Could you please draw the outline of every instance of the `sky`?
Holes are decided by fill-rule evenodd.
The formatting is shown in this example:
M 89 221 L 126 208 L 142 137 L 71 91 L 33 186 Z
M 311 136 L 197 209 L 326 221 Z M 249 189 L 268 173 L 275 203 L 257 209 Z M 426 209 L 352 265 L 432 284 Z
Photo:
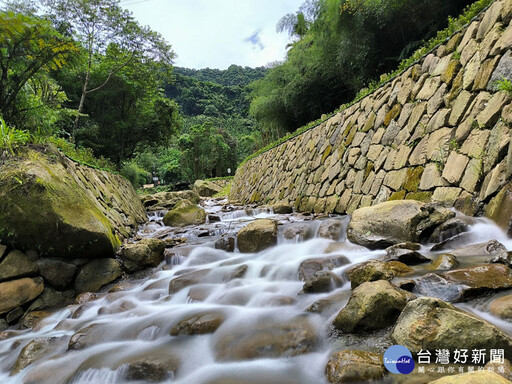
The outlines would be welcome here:
M 276 24 L 286 14 L 296 12 L 304 0 L 121 0 L 121 6 L 130 10 L 140 24 L 149 26 L 163 36 L 172 46 L 177 55 L 175 66 L 199 69 L 208 67 L 212 68 L 225 69 L 232 64 L 253 67 L 263 66 L 274 61 L 284 60 L 286 52 L 286 46 L 290 39 L 286 32 L 276 33 Z

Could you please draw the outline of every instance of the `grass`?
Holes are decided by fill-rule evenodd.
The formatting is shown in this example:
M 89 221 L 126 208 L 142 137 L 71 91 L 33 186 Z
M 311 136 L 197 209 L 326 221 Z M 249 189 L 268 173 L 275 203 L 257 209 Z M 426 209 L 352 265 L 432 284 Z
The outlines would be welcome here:
M 225 177 L 218 177 L 205 179 L 205 181 L 213 181 L 211 182 L 216 181 L 227 180 L 231 180 L 235 177 L 233 176 L 227 176 Z
M 54 144 L 65 156 L 78 163 L 94 168 L 116 173 L 115 166 L 108 160 L 102 157 L 99 158 L 95 157 L 91 149 L 78 148 L 72 143 L 62 138 L 54 136 L 49 136 L 42 133 L 33 134 L 25 130 L 21 130 L 14 128 L 8 126 L 2 117 L 0 117 L 0 151 L 15 156 L 16 150 L 29 144 Z
M 224 197 L 228 197 L 231 189 L 232 183 L 233 182 L 229 182 L 226 186 L 221 189 L 218 193 L 213 196 L 215 198 Z
M 497 83 L 497 89 L 500 91 L 505 91 L 509 93 L 512 93 L 512 83 L 511 81 L 504 78 L 501 80 L 499 80 L 495 83 Z
M 448 27 L 438 32 L 436 36 L 428 41 L 408 58 L 403 60 L 398 66 L 395 71 L 381 75 L 380 79 L 371 81 L 367 87 L 360 90 L 353 100 L 337 109 L 326 117 L 313 121 L 291 133 L 260 149 L 242 161 L 239 167 L 241 167 L 248 161 L 315 127 L 320 125 L 338 113 L 348 108 L 387 83 L 391 81 L 420 60 L 426 55 L 436 49 L 439 45 L 444 43 L 468 24 L 478 15 L 492 4 L 496 0 L 479 0 L 466 7 L 462 14 L 455 18 L 449 17 L 448 22 Z

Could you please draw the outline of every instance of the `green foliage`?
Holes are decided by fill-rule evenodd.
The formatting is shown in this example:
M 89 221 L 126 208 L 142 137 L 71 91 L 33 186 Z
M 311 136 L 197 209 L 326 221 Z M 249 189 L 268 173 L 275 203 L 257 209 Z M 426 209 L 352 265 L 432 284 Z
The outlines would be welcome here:
M 58 119 L 58 109 L 66 97 L 60 90 L 58 86 L 49 75 L 51 71 L 59 70 L 66 64 L 69 56 L 77 51 L 75 44 L 55 30 L 47 20 L 25 15 L 0 11 L 0 112 L 8 124 L 22 126 L 27 129 L 34 129 L 43 125 L 46 130 Z
M 317 0 L 311 1 L 294 16 L 296 24 L 304 9 L 310 9 L 311 21 L 306 33 L 301 34 L 293 33 L 300 38 L 292 44 L 285 62 L 270 69 L 266 77 L 252 84 L 252 98 L 250 110 L 262 131 L 263 143 L 269 143 L 326 112 L 332 111 L 344 102 L 348 102 L 356 96 L 361 98 L 390 76 L 385 76 L 379 81 L 369 82 L 380 74 L 392 70 L 418 47 L 423 39 L 433 36 L 449 15 L 459 11 L 471 1 L 461 0 L 447 2 L 443 0 L 420 1 L 414 0 Z M 286 30 L 293 30 L 293 21 L 291 16 Z M 359 92 L 366 85 L 366 91 Z
M 116 168 L 109 160 L 102 157 L 96 157 L 91 149 L 89 148 L 78 147 L 74 144 L 60 137 L 51 136 L 49 137 L 43 137 L 37 142 L 38 144 L 49 143 L 56 145 L 62 153 L 72 160 L 79 163 L 93 168 L 105 170 L 112 172 L 116 172 Z
M 217 198 L 222 197 L 228 197 L 231 189 L 232 183 L 230 180 L 218 193 L 216 193 L 213 197 Z
M 292 50 L 288 56 L 288 60 L 281 65 L 271 69 L 265 78 L 252 84 L 253 91 L 251 105 L 251 112 L 260 125 L 264 139 L 268 144 L 246 158 L 240 165 L 241 166 L 247 161 L 291 139 L 320 124 L 341 111 L 349 107 L 394 78 L 419 60 L 426 54 L 445 41 L 466 25 L 476 16 L 490 5 L 495 0 L 478 0 L 465 8 L 462 14 L 455 18 L 449 17 L 447 27 L 439 32 L 408 58 L 402 60 L 396 69 L 392 72 L 381 75 L 379 80 L 371 80 L 366 88 L 361 88 L 350 102 L 343 104 L 325 117 L 309 122 L 298 129 L 285 135 L 285 129 L 292 129 L 294 125 L 290 123 L 289 109 L 285 102 L 285 87 L 292 82 L 285 76 L 290 76 L 294 69 Z M 373 1 L 346 0 L 347 8 L 343 8 L 341 13 L 354 12 L 359 7 L 369 5 L 375 6 L 385 4 L 378 0 Z M 335 1 L 326 0 L 317 4 L 325 10 L 329 10 L 332 18 L 334 9 L 338 9 Z M 307 46 L 314 46 L 313 42 L 306 43 L 308 35 L 292 48 L 296 50 L 303 44 Z M 303 72 L 308 64 L 302 64 Z M 406 0 L 394 4 L 405 4 Z M 317 20 L 312 27 L 316 28 Z M 321 91 L 327 91 L 324 87 Z M 300 124 L 299 120 L 295 126 Z
M 174 73 L 183 77 L 191 78 L 199 81 L 217 84 L 226 87 L 236 87 L 240 86 L 243 87 L 261 78 L 266 74 L 267 70 L 266 68 L 262 67 L 255 68 L 243 67 L 236 65 L 230 65 L 227 70 L 211 69 L 210 68 L 195 70 L 197 69 L 190 69 L 179 67 L 174 67 Z
M 0 146 L 0 150 L 3 152 L 8 152 L 12 155 L 14 155 L 14 151 L 16 147 L 22 146 L 29 142 L 30 138 L 30 134 L 28 132 L 9 127 L 7 125 L 2 117 L 0 117 L 0 131 L 1 135 Z
M 509 80 L 505 78 L 504 78 L 501 80 L 497 81 L 497 89 L 500 91 L 505 91 L 509 93 L 512 93 L 512 82 Z
M 124 163 L 120 171 L 123 176 L 130 181 L 134 188 L 138 188 L 147 183 L 151 180 L 151 173 L 150 173 L 138 166 L 134 161 Z

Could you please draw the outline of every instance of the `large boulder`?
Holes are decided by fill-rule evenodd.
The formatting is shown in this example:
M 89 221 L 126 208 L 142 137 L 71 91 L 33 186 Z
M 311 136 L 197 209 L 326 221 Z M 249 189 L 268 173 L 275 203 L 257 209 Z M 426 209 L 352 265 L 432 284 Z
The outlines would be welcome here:
M 425 350 L 448 349 L 453 351 L 462 347 L 469 350 L 478 349 L 505 349 L 505 356 L 509 356 L 512 352 L 512 339 L 493 325 L 485 321 L 459 309 L 437 298 L 421 297 L 408 303 L 400 315 L 391 335 L 395 343 L 406 347 L 413 353 L 418 353 L 421 349 Z
M 176 204 L 173 209 L 166 213 L 163 219 L 164 225 L 172 227 L 182 227 L 190 225 L 197 225 L 204 224 L 206 220 L 206 213 L 202 208 L 188 200 L 185 199 Z
M 277 244 L 277 222 L 269 219 L 259 219 L 250 223 L 239 231 L 237 237 L 239 250 L 243 253 L 252 253 L 261 251 L 273 245 Z
M 395 286 L 387 281 L 383 280 L 363 283 L 354 290 L 346 306 L 337 315 L 333 323 L 334 327 L 347 333 L 357 333 L 381 329 L 394 324 L 403 309 L 409 301 L 414 299 L 416 296 Z
M 453 217 L 455 213 L 445 208 L 412 200 L 398 200 L 385 202 L 369 207 L 360 208 L 353 213 L 347 229 L 347 237 L 352 242 L 372 249 L 385 248 L 395 244 L 407 242 L 418 242 L 438 226 Z
M 139 224 L 148 219 L 138 197 L 130 183 L 120 176 L 78 164 L 63 156 L 55 147 L 47 147 L 28 148 L 17 156 L 8 158 L 0 167 L 0 243 L 22 250 L 35 249 L 40 254 L 63 258 L 89 258 L 113 256 L 124 238 L 128 238 Z
M 37 278 L 24 278 L 8 282 L 0 283 L 0 314 L 6 313 L 16 308 L 33 300 L 43 292 L 44 288 L 43 279 L 39 277 Z
M 222 189 L 220 186 L 211 181 L 205 180 L 196 180 L 193 186 L 193 190 L 199 194 L 199 196 L 206 197 L 210 197 L 220 192 Z
M 436 297 L 445 301 L 456 302 L 463 301 L 487 293 L 512 288 L 512 269 L 502 264 L 484 264 L 458 269 L 436 274 L 427 274 L 417 280 L 416 288 L 420 294 L 427 296 Z
M 382 379 L 386 371 L 383 362 L 383 355 L 370 352 L 355 350 L 343 350 L 332 353 L 326 366 L 325 372 L 329 383 L 336 384 L 372 381 Z
M 485 209 L 485 215 L 493 220 L 510 236 L 512 236 L 512 182 L 502 188 L 498 194 L 489 202 Z M 510 168 L 511 164 L 507 164 L 507 174 L 510 175 L 512 171 Z
M 26 345 L 20 352 L 18 357 L 14 365 L 11 370 L 11 376 L 16 374 L 34 362 L 55 352 L 59 349 L 61 353 L 65 352 L 67 346 L 63 342 L 64 338 L 52 337 L 42 337 L 33 340 Z

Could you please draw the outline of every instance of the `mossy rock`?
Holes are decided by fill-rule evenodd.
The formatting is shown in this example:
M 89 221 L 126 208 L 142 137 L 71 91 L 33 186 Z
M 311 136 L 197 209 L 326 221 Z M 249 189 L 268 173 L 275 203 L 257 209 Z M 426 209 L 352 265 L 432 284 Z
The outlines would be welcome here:
M 89 258 L 113 256 L 121 243 L 120 237 L 129 235 L 137 221 L 141 221 L 145 214 L 139 200 L 133 190 L 133 202 L 129 195 L 120 197 L 114 186 L 106 186 L 107 182 L 100 182 L 99 177 L 110 180 L 113 185 L 119 176 L 108 177 L 106 172 L 95 170 L 80 166 L 61 155 L 55 147 L 45 147 L 37 149 L 27 148 L 17 157 L 10 158 L 0 169 L 0 242 L 22 250 L 35 249 L 39 254 L 65 258 Z M 116 226 L 112 217 L 121 216 L 117 210 L 110 209 L 108 205 L 127 206 L 133 203 L 134 207 L 140 207 L 139 218 L 133 219 L 130 214 L 130 208 L 124 209 L 126 227 Z M 123 219 L 119 218 L 117 222 L 121 223 Z
M 206 214 L 204 210 L 195 204 L 190 201 L 185 199 L 176 204 L 174 208 L 165 215 L 163 221 L 166 226 L 177 227 L 183 227 L 189 225 L 199 225 L 205 223 L 206 219 Z

